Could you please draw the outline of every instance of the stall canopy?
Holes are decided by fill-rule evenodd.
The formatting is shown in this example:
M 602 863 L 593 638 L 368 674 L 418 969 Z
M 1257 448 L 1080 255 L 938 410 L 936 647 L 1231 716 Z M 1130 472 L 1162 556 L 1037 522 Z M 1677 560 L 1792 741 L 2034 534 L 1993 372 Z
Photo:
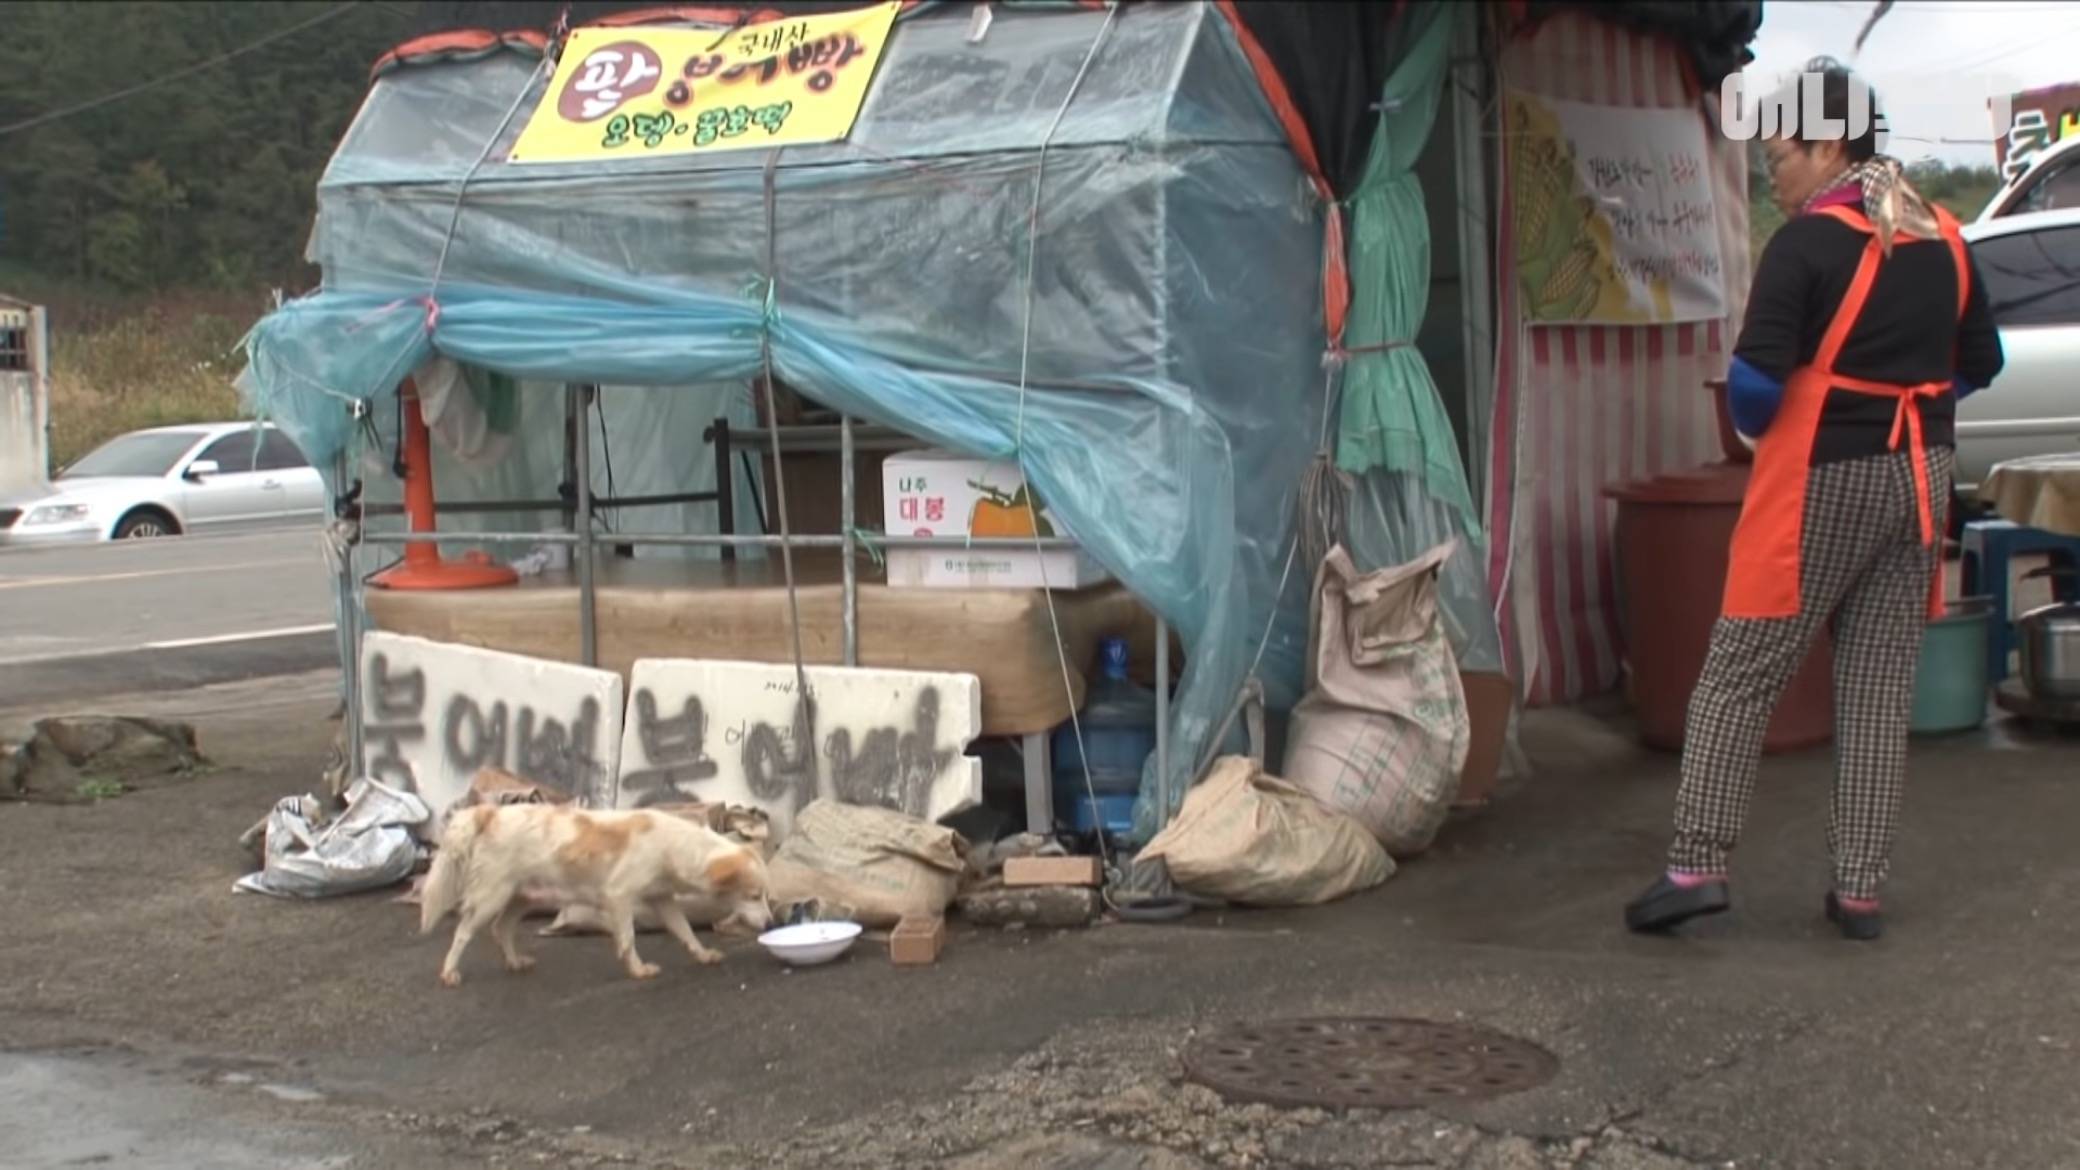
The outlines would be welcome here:
M 1233 23 L 1215 4 L 1189 4 L 997 9 L 983 31 L 967 6 L 914 8 L 897 24 L 849 139 L 843 143 L 568 164 L 512 162 L 507 155 L 546 86 L 545 62 L 518 37 L 479 53 L 383 71 L 322 179 L 310 254 L 325 272 L 321 291 L 269 314 L 250 335 L 244 385 L 253 408 L 277 420 L 321 466 L 348 448 L 365 415 L 386 416 L 399 381 L 435 354 L 521 384 L 577 382 L 684 389 L 748 381 L 769 357 L 779 377 L 824 405 L 978 456 L 1021 460 L 1036 488 L 1090 552 L 1181 632 L 1189 657 L 1173 716 L 1172 791 L 1180 799 L 1197 758 L 1254 666 L 1280 703 L 1297 697 L 1307 577 L 1288 557 L 1301 474 L 1324 441 L 1323 203 Z M 701 443 L 691 429 L 649 449 L 660 460 Z M 1145 834 L 1158 818 L 1147 782 L 1136 820 Z

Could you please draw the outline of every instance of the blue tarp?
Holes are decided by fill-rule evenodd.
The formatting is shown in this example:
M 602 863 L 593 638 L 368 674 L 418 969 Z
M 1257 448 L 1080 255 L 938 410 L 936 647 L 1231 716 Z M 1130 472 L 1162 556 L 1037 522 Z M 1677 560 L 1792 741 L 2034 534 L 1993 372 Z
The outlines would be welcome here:
M 322 466 L 350 446 L 356 402 L 384 418 L 398 382 L 432 353 L 531 383 L 576 381 L 650 387 L 708 387 L 750 379 L 768 345 L 779 376 L 819 403 L 968 454 L 1021 460 L 1038 491 L 1094 556 L 1180 631 L 1189 656 L 1171 726 L 1174 799 L 1257 655 L 1275 707 L 1297 699 L 1305 641 L 1305 567 L 1281 590 L 1300 474 L 1316 449 L 1324 404 L 1319 274 L 1323 215 L 1230 29 L 1210 4 L 1067 11 L 1002 10 L 977 44 L 965 9 L 924 12 L 899 24 L 849 142 L 786 150 L 769 173 L 765 151 L 544 167 L 502 161 L 544 86 L 538 63 L 517 54 L 393 71 L 378 82 L 323 179 L 310 253 L 326 274 L 323 290 L 267 316 L 248 339 L 247 396 Z M 1146 836 L 1160 820 L 1145 782 L 1136 826 Z

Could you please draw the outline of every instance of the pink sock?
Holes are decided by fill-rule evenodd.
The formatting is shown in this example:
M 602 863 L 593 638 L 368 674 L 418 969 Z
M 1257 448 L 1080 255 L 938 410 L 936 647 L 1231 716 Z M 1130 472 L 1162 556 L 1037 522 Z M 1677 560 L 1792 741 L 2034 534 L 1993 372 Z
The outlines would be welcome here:
M 1724 874 L 1696 874 L 1669 870 L 1666 875 L 1670 881 L 1680 888 L 1688 889 L 1715 883 L 1722 883 L 1726 880 Z
M 1879 901 L 1875 899 L 1856 899 L 1837 894 L 1837 903 L 1844 911 L 1855 914 L 1868 914 L 1877 912 L 1880 907 Z

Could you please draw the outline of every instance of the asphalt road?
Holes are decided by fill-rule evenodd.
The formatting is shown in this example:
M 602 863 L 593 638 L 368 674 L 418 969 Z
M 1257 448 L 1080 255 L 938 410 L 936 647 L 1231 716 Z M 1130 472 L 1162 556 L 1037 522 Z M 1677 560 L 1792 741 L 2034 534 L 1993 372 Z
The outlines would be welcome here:
M 319 669 L 336 664 L 328 573 L 316 528 L 302 525 L 243 534 L 39 549 L 0 549 L 0 706 L 72 699 L 113 692 L 167 689 Z
M 281 797 L 317 787 L 333 734 L 325 675 L 113 699 L 120 708 L 192 720 L 216 768 L 93 803 L 0 802 L 0 1165 L 458 1170 L 462 1167 L 870 1170 L 1333 1170 L 1386 1166 L 1448 1170 L 2066 1170 L 2080 1167 L 2080 995 L 2074 739 L 2001 727 L 1915 743 L 1883 942 L 1844 943 L 1821 916 L 1832 751 L 1769 757 L 1734 871 L 1734 911 L 1663 939 L 1627 935 L 1618 911 L 1663 865 L 1679 761 L 1638 750 L 1628 730 L 1571 711 L 1530 711 L 1520 724 L 1536 773 L 1477 816 L 1456 819 L 1379 889 L 1308 910 L 1199 912 L 1181 922 L 1068 931 L 979 929 L 955 919 L 937 964 L 897 969 L 872 937 L 829 966 L 789 971 L 743 939 L 713 939 L 727 962 L 697 967 L 660 932 L 638 942 L 664 972 L 652 981 L 626 980 L 604 938 L 523 939 L 535 970 L 508 975 L 481 936 L 453 992 L 433 978 L 451 932 L 418 933 L 418 913 L 389 891 L 305 901 L 231 892 L 254 862 L 234 841 Z M 1492 1100 L 1442 1098 L 1425 1110 L 1332 1114 L 1223 1103 L 1181 1080 L 1186 1047 L 1209 1031 L 1253 1020 L 1388 1016 L 1480 1024 L 1537 1043 L 1561 1061 L 1551 1082 Z M 1366 1064 L 1382 1077 L 1428 1060 L 1414 1049 Z

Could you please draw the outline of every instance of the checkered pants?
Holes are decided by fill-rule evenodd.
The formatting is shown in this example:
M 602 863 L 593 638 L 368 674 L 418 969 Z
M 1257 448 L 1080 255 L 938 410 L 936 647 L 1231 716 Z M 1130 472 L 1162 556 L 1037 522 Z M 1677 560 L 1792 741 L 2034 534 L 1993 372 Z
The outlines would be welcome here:
M 1906 749 L 1931 574 L 1940 566 L 1940 551 L 1921 545 L 1910 456 L 1902 452 L 1814 467 L 1809 476 L 1803 524 L 1801 613 L 1788 619 L 1719 619 L 1688 712 L 1670 868 L 1682 872 L 1721 875 L 1739 838 L 1751 799 L 1765 732 L 1780 695 L 1802 664 L 1823 620 L 1831 621 L 1833 634 L 1836 772 L 1828 834 L 1836 892 L 1851 899 L 1875 898 L 1886 877 L 1902 797 Z M 1954 452 L 1941 447 L 1927 452 L 1938 534 L 1944 531 L 1954 470 Z

